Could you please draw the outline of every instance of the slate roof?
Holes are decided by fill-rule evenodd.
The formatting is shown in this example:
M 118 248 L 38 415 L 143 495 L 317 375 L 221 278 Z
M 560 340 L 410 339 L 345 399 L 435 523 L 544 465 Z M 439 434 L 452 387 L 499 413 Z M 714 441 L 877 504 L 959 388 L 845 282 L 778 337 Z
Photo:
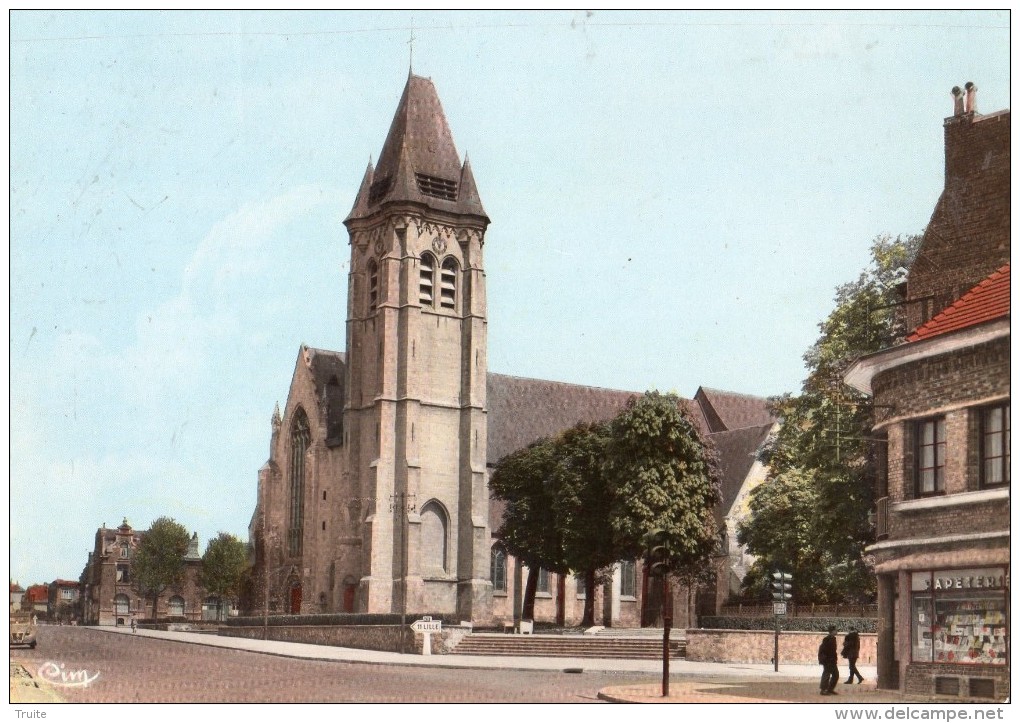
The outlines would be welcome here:
M 1010 315 L 1010 264 L 1006 263 L 948 307 L 918 328 L 907 338 L 908 342 L 920 341 L 959 330 Z
M 639 397 L 642 393 L 600 388 L 542 380 L 523 378 L 490 373 L 487 378 L 488 440 L 488 464 L 495 464 L 504 456 L 544 437 L 548 437 L 582 422 L 595 422 L 608 420 L 616 416 L 631 398 Z
M 353 208 L 346 221 L 372 215 L 382 204 L 398 201 L 416 202 L 441 210 L 478 216 L 488 221 L 479 197 L 469 162 L 461 163 L 435 87 L 430 79 L 410 74 L 390 127 L 376 169 L 369 162 Z
M 719 458 L 721 482 L 721 503 L 717 508 L 716 513 L 721 523 L 721 516 L 730 510 L 742 486 L 756 459 L 757 452 L 768 436 L 774 424 L 771 423 L 711 434 L 707 438 L 715 448 Z
M 341 386 L 344 382 L 345 366 L 345 353 L 303 346 L 302 351 L 309 366 L 314 380 L 317 392 L 321 392 L 322 388 L 329 382 L 331 378 L 336 377 Z
M 700 387 L 694 397 L 694 402 L 699 406 L 708 426 L 708 432 L 713 433 L 769 424 L 776 421 L 768 409 L 766 398 Z

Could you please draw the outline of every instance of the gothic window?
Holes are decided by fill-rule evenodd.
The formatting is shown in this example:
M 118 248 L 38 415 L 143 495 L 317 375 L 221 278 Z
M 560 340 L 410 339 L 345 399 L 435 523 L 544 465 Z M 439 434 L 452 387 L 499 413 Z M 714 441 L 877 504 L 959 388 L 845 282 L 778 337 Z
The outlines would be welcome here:
M 507 593 L 507 555 L 501 544 L 496 544 L 491 548 L 490 565 L 490 572 L 494 592 L 499 593 Z
M 185 608 L 185 602 L 183 598 L 179 596 L 172 596 L 168 602 L 168 615 L 172 617 L 183 617 Z
M 434 303 L 434 287 L 436 260 L 429 252 L 425 252 L 420 256 L 419 281 L 419 301 L 421 306 L 426 307 L 433 307 Z
M 291 429 L 290 492 L 289 524 L 288 535 L 288 552 L 290 556 L 298 556 L 302 554 L 303 502 L 305 483 L 305 459 L 310 440 L 310 433 L 308 420 L 306 415 L 302 409 L 298 408 L 295 413 L 295 418 Z
M 946 445 L 946 434 L 945 417 L 933 418 L 916 422 L 917 455 L 916 461 L 917 496 L 930 496 L 944 493 L 944 480 Z
M 370 259 L 368 266 L 369 302 L 369 313 L 376 311 L 378 305 L 379 287 L 379 280 L 378 265 L 374 259 Z
M 423 566 L 426 572 L 443 573 L 447 572 L 447 518 L 444 510 L 436 501 L 430 501 L 422 508 L 421 517 L 422 558 Z
M 441 308 L 454 309 L 456 302 L 456 294 L 458 265 L 454 258 L 450 257 L 444 260 L 441 270 Z
M 637 584 L 636 565 L 635 560 L 625 560 L 620 563 L 621 586 L 620 591 L 621 597 L 636 597 Z
M 343 386 L 335 375 L 329 381 L 326 386 L 327 420 L 327 436 L 326 443 L 331 446 L 341 445 L 343 440 Z
M 115 615 L 126 615 L 130 613 L 130 602 L 129 597 L 125 594 L 121 593 L 116 595 L 114 599 Z
M 981 440 L 982 486 L 987 487 L 995 487 L 1010 484 L 1010 407 L 1008 402 L 999 405 L 984 408 L 981 413 Z

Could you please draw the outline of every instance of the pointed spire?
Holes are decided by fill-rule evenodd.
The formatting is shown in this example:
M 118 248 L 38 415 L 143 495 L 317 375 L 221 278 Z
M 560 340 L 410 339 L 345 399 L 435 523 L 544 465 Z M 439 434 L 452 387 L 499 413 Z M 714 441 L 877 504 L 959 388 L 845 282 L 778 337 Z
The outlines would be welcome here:
M 374 176 L 374 168 L 370 157 L 369 161 L 358 191 L 353 208 L 347 218 L 354 218 L 366 215 L 368 211 L 370 191 Z
M 271 420 L 271 423 L 274 430 L 279 429 L 282 424 L 282 419 L 278 402 L 276 402 Z
M 471 168 L 470 162 L 465 153 L 465 161 L 461 171 L 460 184 L 460 193 L 459 204 L 465 212 L 471 213 L 482 216 L 486 216 L 484 209 L 481 203 Z
M 410 72 L 374 172 L 363 181 L 354 208 L 347 220 L 365 217 L 385 202 L 409 201 L 456 213 L 484 214 L 471 178 L 471 200 L 465 206 L 460 186 L 463 169 L 435 87 L 430 79 L 417 76 Z

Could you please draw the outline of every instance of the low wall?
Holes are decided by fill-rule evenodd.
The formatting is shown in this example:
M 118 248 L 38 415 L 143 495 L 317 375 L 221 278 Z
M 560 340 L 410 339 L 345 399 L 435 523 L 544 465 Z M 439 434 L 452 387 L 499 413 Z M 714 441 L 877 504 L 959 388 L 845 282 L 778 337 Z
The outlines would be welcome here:
M 703 662 L 754 663 L 771 663 L 774 655 L 774 630 L 735 630 L 690 628 L 686 630 L 686 660 Z M 818 632 L 783 631 L 779 635 L 779 663 L 817 665 L 817 650 L 825 634 Z M 876 635 L 872 633 L 860 633 L 861 644 L 858 665 L 874 666 L 876 662 Z M 837 649 L 842 649 L 843 635 L 837 633 Z M 840 657 L 841 672 L 845 672 L 846 661 Z
M 408 627 L 385 625 L 271 625 L 267 627 L 231 625 L 219 628 L 218 634 L 227 637 L 238 637 L 252 639 L 262 639 L 266 637 L 270 640 L 392 652 L 423 653 L 424 634 L 414 632 Z M 450 626 L 437 633 L 430 633 L 432 655 L 449 653 L 472 628 L 464 626 Z

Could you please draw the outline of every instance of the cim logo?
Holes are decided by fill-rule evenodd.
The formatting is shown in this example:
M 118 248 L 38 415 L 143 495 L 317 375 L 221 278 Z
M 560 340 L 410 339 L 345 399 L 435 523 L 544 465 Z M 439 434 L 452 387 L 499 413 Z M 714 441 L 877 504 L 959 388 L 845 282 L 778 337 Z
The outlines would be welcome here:
M 88 670 L 79 670 L 73 671 L 65 670 L 65 664 L 48 661 L 38 669 L 38 677 L 52 685 L 64 687 L 86 687 L 98 679 L 101 673 L 97 672 L 91 677 Z

